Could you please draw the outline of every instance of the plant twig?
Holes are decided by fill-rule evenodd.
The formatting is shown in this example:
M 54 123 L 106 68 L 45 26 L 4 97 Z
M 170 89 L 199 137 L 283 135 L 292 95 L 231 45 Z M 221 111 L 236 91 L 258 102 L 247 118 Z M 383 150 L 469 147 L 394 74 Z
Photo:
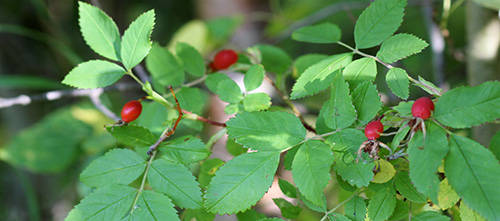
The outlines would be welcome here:
M 102 90 L 94 90 L 89 96 L 90 100 L 99 111 L 109 118 L 112 119 L 117 122 L 118 121 L 121 119 L 114 113 L 105 106 L 101 101 L 99 97 L 103 92 L 102 88 L 99 88 Z
M 208 124 L 221 127 L 225 127 L 228 126 L 224 123 L 211 120 L 198 115 L 189 111 L 182 109 L 182 111 L 185 115 L 185 118 L 189 119 L 196 120 L 207 123 Z

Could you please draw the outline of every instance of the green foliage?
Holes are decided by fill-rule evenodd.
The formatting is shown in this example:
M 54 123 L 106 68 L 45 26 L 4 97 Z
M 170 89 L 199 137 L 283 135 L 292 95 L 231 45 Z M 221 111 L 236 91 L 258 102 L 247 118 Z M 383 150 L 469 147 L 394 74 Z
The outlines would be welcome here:
M 280 75 L 284 74 L 289 68 L 291 66 L 292 60 L 288 54 L 286 52 L 279 48 L 271 45 L 267 45 L 262 44 L 254 46 L 258 48 L 262 56 L 262 64 L 267 71 Z
M 328 219 L 334 221 L 350 221 L 350 219 L 343 215 L 338 213 L 332 213 L 328 214 Z
M 498 161 L 490 151 L 476 142 L 465 137 L 456 135 L 452 135 L 450 139 L 450 150 L 445 160 L 445 174 L 448 178 L 448 182 L 468 206 L 477 212 L 488 220 L 497 220 L 500 216 L 500 198 L 496 197 L 500 195 L 500 190 L 497 185 L 500 181 L 500 166 Z
M 389 87 L 394 94 L 403 99 L 407 99 L 409 96 L 409 81 L 407 72 L 403 69 L 399 68 L 392 68 L 387 72 L 386 77 L 386 81 Z
M 280 208 L 281 212 L 281 213 L 284 218 L 293 219 L 297 218 L 300 213 L 302 209 L 299 207 L 294 205 L 286 200 L 282 198 L 274 198 L 273 200 L 276 205 Z
M 327 55 L 321 54 L 306 54 L 297 58 L 294 62 L 294 71 L 296 72 L 295 75 L 300 76 L 307 68 L 316 63 L 328 57 Z
M 279 178 L 278 183 L 282 192 L 287 196 L 291 198 L 297 198 L 297 192 L 296 187 L 292 185 L 292 184 L 285 180 Z
M 333 162 L 333 154 L 328 145 L 320 141 L 308 141 L 303 144 L 300 147 L 294 158 L 292 166 L 292 172 L 295 184 L 296 184 L 300 192 L 311 202 L 316 205 L 321 205 L 324 195 L 323 190 L 327 185 L 330 178 L 329 170 Z
M 334 43 L 339 41 L 341 37 L 341 30 L 337 25 L 329 23 L 322 23 L 320 24 L 307 26 L 300 28 L 296 30 L 292 33 L 292 38 L 297 41 L 307 42 L 312 43 Z
M 404 197 L 409 200 L 416 203 L 424 203 L 428 200 L 427 199 L 423 194 L 419 193 L 411 181 L 409 175 L 407 171 L 402 171 L 397 173 L 395 177 L 395 187 L 398 192 Z
M 243 99 L 243 96 L 239 87 L 233 80 L 226 75 L 221 73 L 216 73 L 208 76 L 205 83 L 209 90 L 218 95 L 221 100 L 231 103 L 237 103 Z
M 133 211 L 126 216 L 123 220 L 133 221 L 148 220 L 170 220 L 174 221 L 176 220 L 180 220 L 174 207 L 170 199 L 163 194 L 147 190 L 140 195 L 138 199 L 137 208 L 133 209 Z
M 89 89 L 109 86 L 119 80 L 126 73 L 124 69 L 118 65 L 107 61 L 101 60 L 91 60 L 80 64 L 74 68 L 67 74 L 62 83 L 78 88 L 85 89 Z
M 150 38 L 155 22 L 155 13 L 153 9 L 142 14 L 134 21 L 133 21 L 125 31 L 122 37 L 120 53 L 121 55 L 121 60 L 127 70 L 131 69 L 142 61 L 148 54 L 151 48 L 151 43 Z
M 175 56 L 167 49 L 156 43 L 152 46 L 151 51 L 146 58 L 146 67 L 151 74 L 154 80 L 158 83 L 163 86 L 177 86 L 181 85 L 184 81 L 185 77 L 182 64 L 181 65 Z
M 442 210 L 451 208 L 452 207 L 460 200 L 460 198 L 450 185 L 448 183 L 448 179 L 446 178 L 440 182 L 439 187 L 439 191 L 438 196 L 439 206 Z
M 364 10 L 357 20 L 354 31 L 354 37 L 357 48 L 361 49 L 376 46 L 394 33 L 398 28 L 402 22 L 404 14 L 404 8 L 406 5 L 406 0 L 385 0 L 383 1 L 379 0 L 371 3 L 369 7 Z
M 465 128 L 482 124 L 486 122 L 493 121 L 500 118 L 500 82 L 496 81 L 490 81 L 474 87 L 461 87 L 453 89 L 447 92 L 436 102 L 433 116 L 441 123 L 447 126 L 455 128 Z
M 383 61 L 389 63 L 393 63 L 397 61 L 418 53 L 429 45 L 423 40 L 411 34 L 402 33 L 392 36 L 383 42 L 380 49 L 377 53 L 377 57 Z
M 176 55 L 179 57 L 183 64 L 184 70 L 194 76 L 202 77 L 205 73 L 205 64 L 204 60 L 202 56 L 195 48 L 190 45 L 186 43 L 179 42 L 176 46 Z
M 449 221 L 450 219 L 450 218 L 433 211 L 425 211 L 415 216 L 412 220 L 421 221 Z
M 362 198 L 358 196 L 355 196 L 345 204 L 344 208 L 344 212 L 346 216 L 350 219 L 354 221 L 362 221 L 365 219 L 367 207 L 366 204 L 365 199 Z
M 291 99 L 296 99 L 316 94 L 328 87 L 337 73 L 340 73 L 340 71 L 336 71 L 341 69 L 351 62 L 352 58 L 352 53 L 346 53 L 342 54 L 334 55 L 322 60 L 306 69 L 301 75 L 296 82 L 293 87 L 291 95 Z
M 216 158 L 210 158 L 203 162 L 203 163 L 200 167 L 200 172 L 198 176 L 198 180 L 200 184 L 200 185 L 204 190 L 208 186 L 211 180 L 215 175 L 216 172 L 225 162 L 220 159 Z
M 497 132 L 493 137 L 490 142 L 489 148 L 491 152 L 495 155 L 498 160 L 500 160 L 500 131 L 497 131 Z
M 246 73 L 244 77 L 244 83 L 246 90 L 247 91 L 251 91 L 257 89 L 262 83 L 265 76 L 265 71 L 262 65 L 256 64 L 257 65 L 252 65 Z
M 93 161 L 80 175 L 80 180 L 87 185 L 93 187 L 98 187 L 113 184 L 122 184 L 126 185 L 129 184 L 141 175 L 144 171 L 146 163 L 141 157 L 131 150 L 125 149 L 113 149 L 105 154 L 105 155 Z
M 80 30 L 84 39 L 88 46 L 98 54 L 105 57 L 116 61 L 120 60 L 120 36 L 119 31 L 114 21 L 104 12 L 98 8 L 79 0 L 78 5 L 79 5 L 78 9 Z
M 306 131 L 298 118 L 291 114 L 284 112 L 244 112 L 237 115 L 226 123 L 229 137 L 245 147 L 256 150 L 269 151 L 279 151 L 294 146 L 303 140 L 306 134 Z
M 266 110 L 267 109 L 271 106 L 271 99 L 268 94 L 264 93 L 252 93 L 254 94 L 249 94 L 245 96 L 243 100 L 243 104 L 244 110 L 249 112 Z
M 242 154 L 229 161 L 216 172 L 216 176 L 211 181 L 205 196 L 206 200 L 204 205 L 207 210 L 214 213 L 223 214 L 234 213 L 246 210 L 256 203 L 264 194 L 270 186 L 273 180 L 279 161 L 279 152 L 267 151 L 269 152 L 258 152 Z
M 382 104 L 375 85 L 370 82 L 365 82 L 360 84 L 354 89 L 353 93 L 353 97 L 352 101 L 356 109 L 357 114 L 359 123 L 363 125 L 367 123 L 373 119 L 381 108 Z
M 204 143 L 198 138 L 190 136 L 183 136 L 161 144 L 160 148 L 164 149 L 164 153 L 163 157 L 171 161 L 172 161 L 187 165 L 206 159 L 209 156 L 210 152 L 206 147 Z
M 361 83 L 367 81 L 374 81 L 376 77 L 377 73 L 377 68 L 375 60 L 371 58 L 360 58 L 347 65 L 343 71 L 344 78 L 351 84 L 352 88 L 354 88 Z
M 341 72 L 337 72 L 332 80 L 331 91 L 329 100 L 323 104 L 323 106 L 320 111 L 320 115 L 324 116 L 324 121 L 327 127 L 334 129 L 340 129 L 345 128 L 351 125 L 355 122 L 356 118 L 356 113 L 354 105 L 353 107 L 352 99 L 349 93 L 349 86 L 344 80 Z
M 135 147 L 145 147 L 150 145 L 155 142 L 156 138 L 149 130 L 143 127 L 134 125 L 126 125 L 128 126 L 118 127 L 113 126 L 107 127 L 108 132 L 115 138 L 118 143 L 124 144 L 128 146 Z
M 395 208 L 396 204 L 396 196 L 395 192 L 393 188 L 389 186 L 387 186 L 376 192 L 370 200 L 368 206 L 368 216 L 372 221 L 387 220 L 391 216 Z

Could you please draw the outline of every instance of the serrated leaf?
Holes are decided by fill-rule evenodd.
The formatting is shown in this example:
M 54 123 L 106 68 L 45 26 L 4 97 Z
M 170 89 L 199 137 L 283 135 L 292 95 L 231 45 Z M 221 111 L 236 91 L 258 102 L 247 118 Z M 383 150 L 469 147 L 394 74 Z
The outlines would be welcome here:
M 273 200 L 277 207 L 278 206 L 280 208 L 282 216 L 285 218 L 292 219 L 294 219 L 298 217 L 302 209 L 299 207 L 294 205 L 286 200 L 282 198 L 274 198 Z
M 404 14 L 404 8 L 407 4 L 406 0 L 386 0 L 384 1 L 375 1 L 371 3 L 369 7 L 364 10 L 359 17 L 355 25 L 354 32 L 354 37 L 357 48 L 361 49 L 376 46 L 394 33 L 398 28 L 402 22 Z
M 255 149 L 253 150 L 274 151 L 279 151 L 297 144 L 305 139 L 306 131 L 299 119 L 295 116 L 289 113 L 283 112 L 243 112 L 232 118 L 226 123 L 229 137 L 236 140 L 236 142 L 241 144 L 245 147 Z
M 122 37 L 121 48 L 121 60 L 127 70 L 131 69 L 142 61 L 146 56 L 149 52 L 151 48 L 151 43 L 150 38 L 155 22 L 155 14 L 154 10 L 150 10 L 140 15 L 137 19 L 133 21 L 125 31 Z
M 299 57 L 294 61 L 294 65 L 296 73 L 294 73 L 294 76 L 298 77 L 309 67 L 314 64 L 315 64 L 328 57 L 328 55 L 322 54 L 306 54 Z
M 324 103 L 320 111 L 320 115 L 323 115 L 326 126 L 332 129 L 340 129 L 345 128 L 351 125 L 355 122 L 356 118 L 356 111 L 353 105 L 348 85 L 343 78 L 342 73 L 337 72 L 333 78 L 333 82 L 331 86 L 331 92 L 330 97 L 328 101 Z
M 410 101 L 406 102 L 402 101 L 401 103 L 400 101 L 398 105 L 392 108 L 398 112 L 400 116 L 408 117 L 412 117 L 411 109 L 413 105 L 414 101 Z
M 98 8 L 87 3 L 79 1 L 78 4 L 80 30 L 87 45 L 98 54 L 112 60 L 118 61 L 120 57 L 120 35 L 117 27 L 114 21 L 104 12 Z
M 256 65 L 252 65 L 246 73 L 244 77 L 244 83 L 246 90 L 247 91 L 251 91 L 257 89 L 262 83 L 265 75 L 265 71 L 263 66 L 259 64 L 254 64 Z
M 412 220 L 419 221 L 449 221 L 450 219 L 450 218 L 439 213 L 432 211 L 427 211 L 420 213 L 413 217 Z
M 195 178 L 187 168 L 179 164 L 160 158 L 161 159 L 154 160 L 148 174 L 148 181 L 153 189 L 153 190 L 164 193 L 172 199 L 177 206 L 184 208 L 196 209 L 201 207 L 202 203 L 201 192 L 199 185 L 196 181 Z
M 252 94 L 248 94 L 244 97 L 243 102 L 243 106 L 245 110 L 249 112 L 266 110 L 267 109 L 271 106 L 271 99 L 268 94 L 264 93 L 254 93 Z
M 440 97 L 442 92 L 442 89 L 438 87 L 433 83 L 429 81 L 426 80 L 420 76 L 418 76 L 418 82 L 413 82 L 413 84 L 419 87 L 423 90 L 430 94 L 435 96 Z
M 341 32 L 340 28 L 336 25 L 331 23 L 326 22 L 321 24 L 305 26 L 298 29 L 293 32 L 291 38 L 297 41 L 313 43 L 334 43 L 339 41 L 341 37 Z
M 380 221 L 387 220 L 392 214 L 395 208 L 396 204 L 396 198 L 394 190 L 391 188 L 384 188 L 381 190 L 376 192 L 370 200 L 368 207 L 368 216 L 371 220 L 376 221 Z
M 104 87 L 108 86 L 114 83 L 120 79 L 126 73 L 124 69 L 118 65 L 107 61 L 101 60 L 89 60 L 91 61 L 84 62 L 73 68 L 65 77 L 62 83 L 78 88 L 85 89 L 90 89 Z
M 236 216 L 238 220 L 239 221 L 252 221 L 259 220 L 266 217 L 266 215 L 259 213 L 253 209 L 252 209 L 245 210 L 247 211 L 237 213 Z
M 280 152 L 255 152 L 244 154 L 236 157 L 229 161 L 216 172 L 216 176 L 211 181 L 205 196 L 205 208 L 209 211 L 214 213 L 223 214 L 234 213 L 246 210 L 256 203 L 261 198 L 271 185 L 274 178 L 274 174 L 278 165 Z
M 258 48 L 261 53 L 262 57 L 262 64 L 267 71 L 280 75 L 284 74 L 289 68 L 291 66 L 292 60 L 288 54 L 280 48 L 271 45 L 259 44 L 259 45 L 254 46 Z
M 175 45 L 179 42 L 184 42 L 189 44 L 204 54 L 206 53 L 210 46 L 209 46 L 207 41 L 210 36 L 208 35 L 210 34 L 206 23 L 200 20 L 195 19 L 188 22 L 183 25 L 174 33 L 169 42 L 167 48 L 171 51 L 175 51 Z
M 444 130 L 434 123 L 430 122 L 426 122 L 426 131 L 425 144 L 422 131 L 418 131 L 414 136 L 408 145 L 409 175 L 411 180 L 418 191 L 429 197 L 432 201 L 438 203 L 439 179 L 436 171 L 441 164 L 449 149 L 446 133 Z
M 377 172 L 376 173 L 373 178 L 372 182 L 375 183 L 385 183 L 392 179 L 396 173 L 396 170 L 395 170 L 393 165 L 387 161 L 383 159 L 380 159 L 375 162 Z
M 373 171 L 372 171 L 375 165 L 373 162 L 365 162 L 361 160 L 356 164 L 354 157 L 348 153 L 344 154 L 338 154 L 334 155 L 335 157 L 334 169 L 337 174 L 341 176 L 343 180 L 344 180 L 350 184 L 358 187 L 359 188 L 366 186 L 368 186 L 374 175 Z
M 197 210 L 190 209 L 186 209 L 182 214 L 182 220 L 185 221 L 212 221 L 215 219 L 216 215 L 208 212 L 203 209 L 195 209 Z
M 348 128 L 341 130 L 338 132 L 327 137 L 326 140 L 333 145 L 333 150 L 345 153 L 349 153 L 354 156 L 355 155 L 356 155 L 358 150 L 360 146 L 366 139 L 364 133 L 359 130 L 351 128 Z
M 179 86 L 184 82 L 185 76 L 182 66 L 179 62 L 170 51 L 156 43 L 154 43 L 149 54 L 146 58 L 146 67 L 151 74 L 154 80 L 163 86 Z
M 291 198 L 297 198 L 297 192 L 296 187 L 287 181 L 282 179 L 279 179 L 278 182 L 280 189 L 282 192 L 282 193 Z
M 342 214 L 333 212 L 334 213 L 329 213 L 327 217 L 328 217 L 328 220 L 333 221 L 351 221 L 350 219 L 343 215 Z
M 111 135 L 120 143 L 128 146 L 135 147 L 145 147 L 150 145 L 154 143 L 157 139 L 149 130 L 143 127 L 134 125 L 129 125 L 125 126 L 110 126 L 106 128 Z
M 488 220 L 500 220 L 500 188 L 497 187 L 500 182 L 500 165 L 494 155 L 484 147 L 478 143 L 468 138 L 452 134 L 450 141 L 450 150 L 445 160 L 445 173 L 449 183 L 467 205 Z
M 242 145 L 237 143 L 232 139 L 227 139 L 226 145 L 226 149 L 228 152 L 229 153 L 234 156 L 237 156 L 247 152 L 248 150 L 248 149 L 243 147 Z
M 207 105 L 209 96 L 208 97 L 208 92 L 199 88 L 191 87 L 183 87 L 180 91 L 176 92 L 176 96 L 182 109 L 201 115 Z M 172 102 L 175 103 L 175 99 L 174 101 L 172 97 L 169 98 L 172 98 Z
M 344 53 L 342 54 L 334 55 L 322 60 L 306 69 L 303 74 L 299 77 L 293 87 L 291 95 L 291 99 L 296 99 L 316 94 L 325 89 L 329 87 L 336 74 L 341 72 L 338 71 L 350 63 L 352 59 L 352 53 Z
M 330 173 L 329 175 L 330 168 L 333 162 L 333 155 L 328 144 L 316 140 L 308 141 L 301 145 L 301 146 L 296 154 L 292 164 L 292 174 L 295 183 L 302 194 L 315 205 L 321 205 L 324 194 L 323 191 L 330 179 Z
M 463 221 L 467 220 L 468 221 L 486 221 L 486 220 L 474 211 L 467 206 L 466 203 L 461 203 L 460 206 L 460 217 Z
M 233 80 L 226 75 L 221 73 L 216 73 L 214 74 L 210 74 L 205 81 L 206 85 L 210 91 L 218 95 L 220 99 L 229 103 L 237 103 L 243 99 L 243 96 L 239 87 Z
M 400 33 L 390 37 L 383 42 L 376 56 L 383 61 L 387 63 L 393 63 L 397 61 L 418 53 L 429 45 L 423 40 L 413 35 L 404 33 Z
M 85 197 L 78 205 L 73 208 L 65 219 L 65 221 L 79 221 L 110 220 L 121 220 L 131 208 L 132 204 L 137 193 L 137 189 L 123 185 L 110 185 L 99 189 L 98 189 Z
M 124 149 L 113 149 L 90 163 L 80 175 L 80 180 L 87 185 L 93 187 L 97 187 L 112 184 L 129 184 L 141 175 L 144 171 L 146 163 L 143 159 L 132 150 Z
M 500 118 L 500 81 L 489 81 L 473 87 L 461 87 L 450 90 L 441 96 L 436 103 L 433 115 L 441 124 L 455 128 L 465 128 L 496 120 Z
M 326 213 L 327 211 L 327 206 L 326 197 L 327 196 L 323 195 L 321 205 L 316 205 L 314 204 L 306 198 L 299 192 L 298 192 L 300 197 L 299 198 L 304 204 L 306 207 L 314 211 L 322 213 Z
M 376 77 L 377 73 L 377 68 L 376 63 L 374 59 L 364 57 L 366 58 L 361 58 L 354 61 L 347 65 L 343 71 L 344 79 L 352 85 L 351 89 L 366 81 L 374 81 Z
M 176 45 L 176 55 L 182 60 L 184 69 L 187 72 L 195 76 L 202 77 L 205 73 L 205 64 L 204 60 L 202 56 L 195 48 L 190 45 L 186 43 L 180 42 L 179 41 Z
M 399 97 L 403 99 L 407 99 L 409 96 L 409 81 L 407 72 L 403 69 L 399 68 L 392 68 L 387 72 L 386 76 L 386 80 L 387 84 L 393 93 Z
M 395 186 L 396 188 L 402 196 L 413 202 L 420 203 L 425 203 L 427 200 L 425 196 L 417 191 L 417 190 L 413 185 L 410 179 L 408 172 L 404 171 L 399 171 L 401 172 L 398 172 L 395 178 Z
M 358 196 L 354 196 L 353 198 L 346 203 L 344 207 L 345 215 L 350 219 L 354 221 L 364 221 L 366 215 L 367 209 L 366 203 L 364 199 Z
M 407 218 L 409 215 L 409 206 L 410 202 L 405 201 L 397 199 L 396 204 L 396 206 L 393 213 L 389 219 L 387 219 L 392 221 L 396 220 L 401 220 Z M 418 203 L 417 206 L 419 206 Z M 415 210 L 414 208 L 413 210 Z M 413 214 L 413 211 L 412 212 Z
M 210 151 L 206 148 L 204 143 L 198 138 L 191 136 L 183 136 L 166 142 L 161 144 L 160 148 L 164 154 L 163 157 L 172 161 L 181 163 L 186 165 L 200 161 L 206 159 L 210 155 Z
M 363 82 L 356 87 L 353 92 L 352 101 L 355 107 L 357 112 L 358 120 L 362 126 L 367 123 L 373 119 L 381 108 L 382 107 L 382 103 L 379 96 L 375 85 L 370 82 Z
M 155 135 L 159 136 L 165 128 L 165 123 L 167 119 L 167 110 L 164 106 L 157 102 L 142 102 L 143 109 L 141 115 L 133 123 L 141 126 L 146 128 L 150 131 Z
M 155 220 L 171 220 L 173 221 L 180 220 L 177 214 L 177 212 L 174 206 L 169 198 L 163 194 L 147 190 L 142 192 L 138 199 L 137 205 L 130 214 L 121 221 L 132 221 Z
M 215 175 L 216 172 L 225 162 L 220 159 L 216 158 L 211 158 L 206 160 L 201 164 L 200 168 L 200 172 L 198 176 L 198 180 L 200 184 L 200 186 L 204 189 L 208 186 L 211 180 Z
M 492 138 L 490 142 L 489 148 L 491 152 L 495 155 L 498 160 L 500 160 L 500 130 L 496 132 L 496 133 Z
M 399 129 L 398 130 L 391 143 L 391 148 L 394 152 L 397 149 L 400 144 L 404 139 L 409 132 L 411 128 L 409 127 L 402 127 Z
M 454 206 L 460 199 L 460 198 L 450 185 L 448 183 L 448 179 L 446 178 L 441 181 L 439 185 L 438 202 L 438 206 L 443 210 L 448 209 Z

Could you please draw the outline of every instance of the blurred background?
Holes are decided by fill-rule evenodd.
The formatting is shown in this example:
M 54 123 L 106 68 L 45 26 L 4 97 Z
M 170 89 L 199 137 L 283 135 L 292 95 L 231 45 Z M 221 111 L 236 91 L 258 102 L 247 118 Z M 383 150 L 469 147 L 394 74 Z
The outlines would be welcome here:
M 118 146 L 112 137 L 105 132 L 103 126 L 112 122 L 94 108 L 90 94 L 74 94 L 72 89 L 59 83 L 74 66 L 83 61 L 99 58 L 85 43 L 79 30 L 77 1 L 47 0 L 6 0 L 0 2 L 0 220 L 63 220 L 71 208 L 90 190 L 78 182 L 78 175 L 87 163 L 108 149 Z M 365 0 L 188 0 L 181 1 L 125 0 L 87 1 L 103 10 L 114 19 L 122 33 L 139 14 L 150 9 L 156 10 L 156 23 L 152 39 L 166 47 L 178 41 L 187 42 L 197 48 L 209 62 L 215 52 L 223 48 L 230 48 L 241 51 L 256 44 L 266 44 L 266 50 L 281 50 L 286 53 L 282 58 L 292 66 L 285 69 L 286 75 L 278 80 L 282 88 L 289 91 L 299 68 L 292 62 L 301 55 L 310 53 L 330 55 L 347 51 L 342 47 L 332 44 L 323 45 L 300 43 L 290 39 L 291 32 L 299 27 L 325 21 L 338 24 L 342 31 L 342 41 L 354 46 L 353 33 L 356 18 L 371 1 Z M 500 79 L 500 65 L 498 53 L 500 42 L 499 2 L 495 0 L 409 0 L 404 21 L 398 32 L 411 33 L 429 42 L 430 46 L 417 56 L 413 56 L 397 64 L 414 76 L 420 75 L 446 90 L 462 85 L 476 85 L 487 80 Z M 126 101 L 144 96 L 130 79 L 124 78 L 118 83 L 123 87 L 113 87 L 98 95 L 98 99 L 117 114 Z M 224 112 L 224 104 L 205 90 L 200 90 L 199 99 L 205 106 L 195 112 L 208 118 L 223 121 L 229 118 Z M 256 207 L 256 211 L 278 217 L 281 213 L 271 199 L 284 196 L 274 184 L 270 191 Z M 190 122 L 181 127 L 177 135 L 197 134 L 207 141 L 216 129 L 197 122 Z M 325 97 L 325 93 L 300 101 L 299 108 L 313 122 Z M 467 132 L 486 147 L 497 129 L 498 125 L 485 125 Z M 382 74 L 378 74 L 377 86 L 385 103 L 389 105 L 397 103 L 398 99 L 389 93 Z M 215 146 L 212 158 L 231 159 L 231 154 L 226 149 L 226 142 L 223 138 Z M 317 220 L 319 216 L 314 212 L 304 209 L 297 220 Z M 329 202 L 334 204 L 338 187 L 333 182 L 328 188 Z M 412 97 L 423 96 L 425 92 L 412 87 Z M 275 93 L 269 85 L 263 85 L 260 89 L 271 94 Z M 223 216 L 216 220 L 236 220 L 236 216 Z M 282 169 L 281 176 L 290 181 L 290 174 Z M 228 74 L 240 82 L 242 77 L 235 73 Z M 280 105 L 281 99 L 273 97 L 273 105 Z M 377 53 L 375 48 L 365 51 L 371 54 Z M 379 66 L 379 73 L 385 73 L 385 69 Z

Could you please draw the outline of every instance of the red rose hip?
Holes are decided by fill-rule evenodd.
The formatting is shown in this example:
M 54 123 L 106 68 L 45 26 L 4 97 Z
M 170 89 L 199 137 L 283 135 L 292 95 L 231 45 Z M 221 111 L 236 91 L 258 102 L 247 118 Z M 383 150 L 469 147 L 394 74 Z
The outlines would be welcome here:
M 370 140 L 374 140 L 380 137 L 380 134 L 383 132 L 384 128 L 384 127 L 380 120 L 375 120 L 377 121 L 373 121 L 367 124 L 365 128 L 365 136 Z
M 220 70 L 225 69 L 236 63 L 238 59 L 238 55 L 234 50 L 226 49 L 227 50 L 222 50 L 217 53 L 214 58 L 213 63 L 213 68 L 216 70 Z
M 412 106 L 412 109 L 411 109 L 413 117 L 415 117 L 420 118 L 425 120 L 429 118 L 431 115 L 431 113 L 434 109 L 434 104 L 432 100 L 430 98 L 426 97 L 422 97 L 418 99 L 417 99 Z
M 121 113 L 122 121 L 126 122 L 127 123 L 131 122 L 137 119 L 140 115 L 142 111 L 142 105 L 139 101 L 135 100 L 134 100 L 127 102 L 123 107 Z

